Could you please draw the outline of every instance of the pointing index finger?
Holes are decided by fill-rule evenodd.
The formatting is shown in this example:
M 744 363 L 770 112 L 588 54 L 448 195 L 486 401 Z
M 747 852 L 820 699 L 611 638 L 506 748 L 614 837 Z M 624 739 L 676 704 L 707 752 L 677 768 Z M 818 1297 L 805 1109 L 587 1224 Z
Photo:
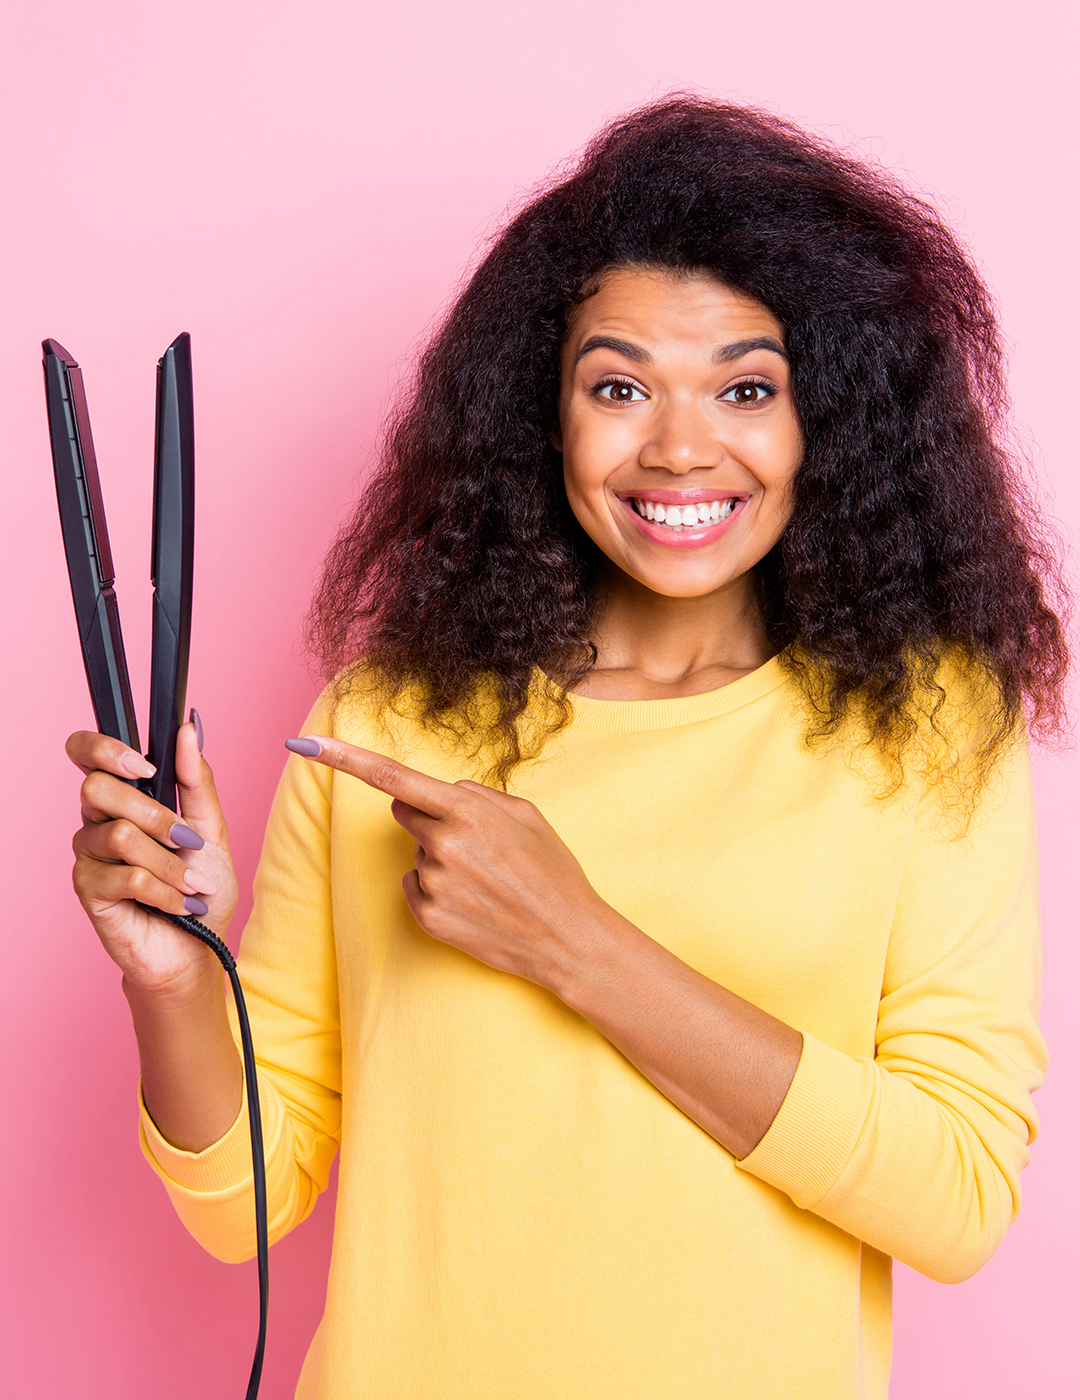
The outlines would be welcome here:
M 415 770 L 389 757 L 327 736 L 309 735 L 299 738 L 286 740 L 286 746 L 290 751 L 355 777 L 368 785 L 436 818 L 446 817 L 460 800 L 460 791 L 454 785 Z

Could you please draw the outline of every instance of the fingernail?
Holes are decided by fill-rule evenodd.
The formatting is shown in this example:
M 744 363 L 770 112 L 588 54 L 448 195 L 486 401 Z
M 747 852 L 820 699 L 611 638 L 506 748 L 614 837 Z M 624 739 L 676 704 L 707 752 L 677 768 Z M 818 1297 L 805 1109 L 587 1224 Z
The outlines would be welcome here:
M 132 777 L 141 778 L 151 777 L 156 771 L 156 767 L 142 756 L 131 750 L 122 755 L 121 765 Z
M 194 896 L 188 896 L 184 898 L 184 907 L 187 913 L 200 918 L 208 913 L 208 905 L 202 900 Z
M 200 715 L 196 709 L 192 707 L 189 713 L 189 721 L 194 725 L 196 735 L 198 750 L 201 755 L 204 745 L 204 733 L 203 726 Z
M 192 893 L 207 896 L 212 896 L 217 893 L 218 886 L 215 878 L 194 866 L 189 866 L 183 883 L 186 890 Z
M 187 850 L 201 850 L 205 844 L 204 839 L 183 823 L 177 822 L 170 827 L 169 838 L 178 846 Z
M 314 739 L 306 737 L 302 738 L 289 738 L 285 744 L 286 748 L 298 755 L 310 758 L 318 756 L 322 751 L 322 745 Z

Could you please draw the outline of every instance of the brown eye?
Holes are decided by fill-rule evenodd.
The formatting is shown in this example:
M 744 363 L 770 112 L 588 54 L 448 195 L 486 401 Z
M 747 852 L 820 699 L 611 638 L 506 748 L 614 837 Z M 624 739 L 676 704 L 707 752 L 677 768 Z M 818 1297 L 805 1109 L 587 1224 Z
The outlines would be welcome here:
M 646 397 L 639 388 L 627 381 L 610 380 L 599 384 L 594 391 L 597 397 L 613 403 L 628 403 L 642 400 Z
M 733 386 L 720 397 L 724 400 L 741 406 L 759 404 L 772 397 L 774 392 L 769 386 L 757 382 L 747 381 Z

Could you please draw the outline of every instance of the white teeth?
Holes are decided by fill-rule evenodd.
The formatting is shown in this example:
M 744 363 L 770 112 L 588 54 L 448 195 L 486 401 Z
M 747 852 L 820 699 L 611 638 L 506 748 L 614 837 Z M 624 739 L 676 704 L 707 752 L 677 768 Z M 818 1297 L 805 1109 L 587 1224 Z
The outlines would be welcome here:
M 638 513 L 649 520 L 676 531 L 686 528 L 695 528 L 702 524 L 714 524 L 728 517 L 739 503 L 737 498 L 699 503 L 683 507 L 633 498 L 633 504 Z

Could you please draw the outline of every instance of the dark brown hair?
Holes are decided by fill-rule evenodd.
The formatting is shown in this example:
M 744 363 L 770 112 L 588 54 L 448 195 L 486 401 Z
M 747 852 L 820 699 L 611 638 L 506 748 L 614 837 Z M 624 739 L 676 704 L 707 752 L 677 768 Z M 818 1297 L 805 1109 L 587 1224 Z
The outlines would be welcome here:
M 677 95 L 618 119 L 590 144 L 571 175 L 531 200 L 498 236 L 420 359 L 411 391 L 388 428 L 380 465 L 328 557 L 309 621 L 309 639 L 330 675 L 360 659 L 388 702 L 410 698 L 423 721 L 469 733 L 495 755 L 489 770 L 498 782 L 570 713 L 562 689 L 548 686 L 546 715 L 530 740 L 521 722 L 542 674 L 572 686 L 592 665 L 596 553 L 566 506 L 559 456 L 551 445 L 566 317 L 606 268 L 637 265 L 709 273 L 772 310 L 785 328 L 794 396 L 805 438 L 790 525 L 759 568 L 762 611 L 769 635 L 812 703 L 811 731 L 828 734 L 857 710 L 881 752 L 899 759 L 937 693 L 942 658 L 957 656 L 980 676 L 984 770 L 1024 714 L 1041 737 L 1061 729 L 1066 654 L 1054 557 L 1006 440 L 1002 361 L 992 301 L 970 261 L 936 213 L 889 177 L 769 114 Z

